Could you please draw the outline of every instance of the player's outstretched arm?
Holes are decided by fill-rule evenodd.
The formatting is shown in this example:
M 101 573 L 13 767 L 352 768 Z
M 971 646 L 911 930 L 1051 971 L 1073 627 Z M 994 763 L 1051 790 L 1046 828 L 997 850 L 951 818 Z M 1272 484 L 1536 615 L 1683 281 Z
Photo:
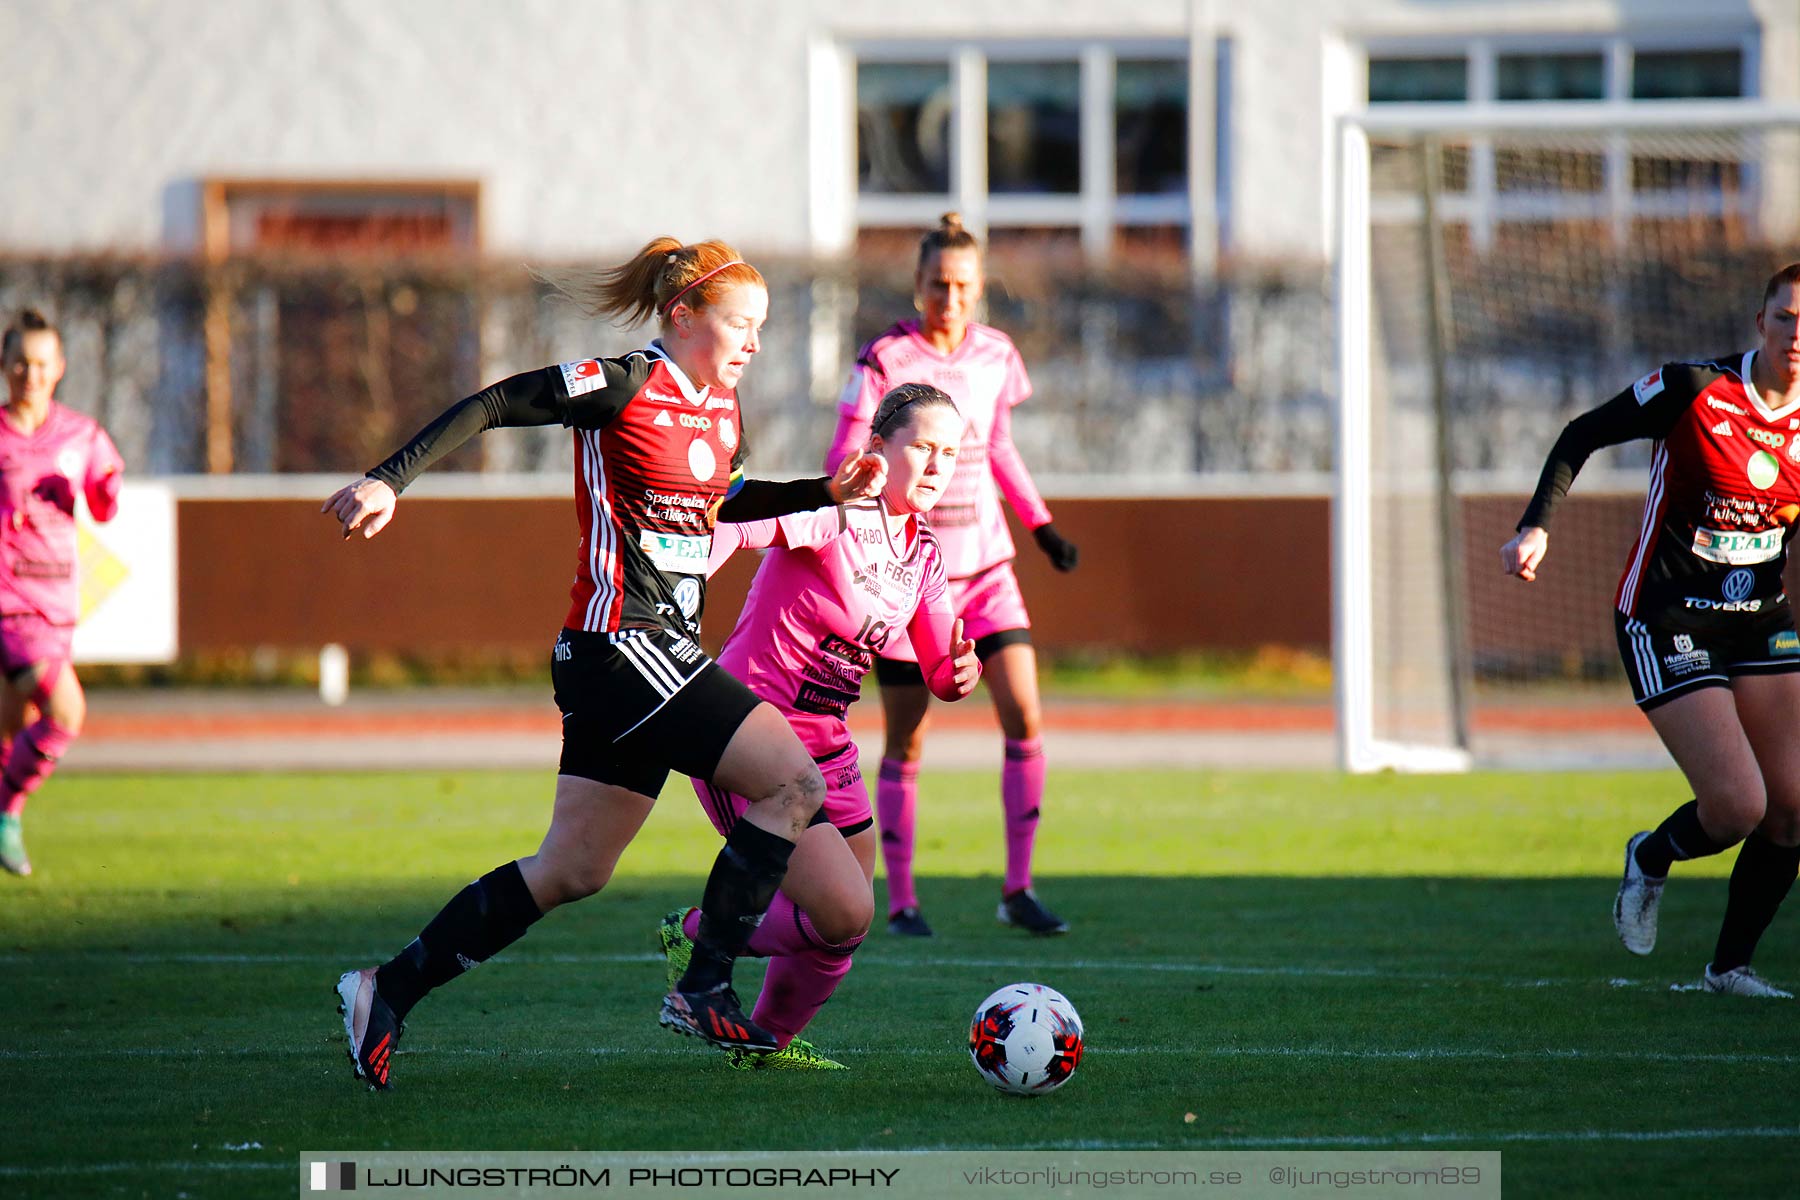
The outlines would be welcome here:
M 422 471 L 479 433 L 493 428 L 540 426 L 561 420 L 562 406 L 549 368 L 526 372 L 501 381 L 455 403 L 361 479 L 337 491 L 323 503 L 320 511 L 337 517 L 345 539 L 360 527 L 366 539 L 374 536 L 392 520 L 399 493 Z
M 1502 567 L 1506 574 L 1517 576 L 1527 583 L 1536 579 L 1536 571 L 1547 550 L 1547 531 L 1538 526 L 1529 526 L 1522 529 L 1501 548 Z

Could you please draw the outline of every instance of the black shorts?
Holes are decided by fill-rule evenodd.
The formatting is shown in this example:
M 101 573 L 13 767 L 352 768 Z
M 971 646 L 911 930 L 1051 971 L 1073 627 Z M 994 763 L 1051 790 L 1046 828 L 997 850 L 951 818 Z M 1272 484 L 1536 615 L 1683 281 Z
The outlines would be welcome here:
M 924 686 L 925 682 L 922 670 L 917 662 L 877 657 L 874 672 L 881 686 Z M 1031 644 L 1030 631 L 1026 627 L 996 631 L 976 640 L 975 649 L 978 660 L 985 664 L 992 655 L 1008 645 Z
M 669 630 L 631 630 L 608 634 L 563 629 L 553 651 L 552 674 L 556 702 L 563 715 L 563 745 L 559 773 L 619 786 L 655 798 L 670 771 L 710 780 L 737 729 L 760 702 L 748 688 L 711 660 L 694 641 Z
M 1791 610 L 1784 604 L 1772 612 L 1745 623 L 1741 628 L 1700 632 L 1680 631 L 1661 624 L 1651 624 L 1615 611 L 1615 625 L 1624 666 L 1638 707 L 1646 712 L 1687 693 L 1709 687 L 1724 687 L 1740 675 L 1800 672 L 1800 636 L 1796 630 Z

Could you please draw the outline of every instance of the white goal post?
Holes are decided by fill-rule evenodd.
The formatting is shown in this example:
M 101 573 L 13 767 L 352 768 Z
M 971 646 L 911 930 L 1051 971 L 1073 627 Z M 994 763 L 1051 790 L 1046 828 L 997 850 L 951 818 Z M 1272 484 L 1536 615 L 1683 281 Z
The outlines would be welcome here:
M 1470 519 L 1467 481 L 1481 471 L 1526 492 L 1561 422 L 1609 395 L 1543 386 L 1556 368 L 1558 314 L 1603 311 L 1588 330 L 1615 345 L 1594 349 L 1592 376 L 1616 389 L 1657 362 L 1643 358 L 1661 342 L 1663 359 L 1729 349 L 1737 327 L 1714 321 L 1723 345 L 1682 345 L 1693 319 L 1683 311 L 1644 314 L 1646 289 L 1620 269 L 1642 261 L 1675 278 L 1703 260 L 1743 310 L 1753 309 L 1752 273 L 1777 254 L 1800 260 L 1800 104 L 1707 101 L 1650 103 L 1388 104 L 1339 118 L 1335 145 L 1335 336 L 1339 391 L 1333 525 L 1333 657 L 1340 763 L 1348 771 L 1465 771 L 1480 757 L 1479 676 L 1493 658 L 1470 651 L 1483 632 L 1480 618 L 1469 626 L 1468 561 L 1499 576 L 1498 541 L 1461 548 Z M 1471 400 L 1465 360 L 1490 355 Z M 1559 628 L 1548 620 L 1534 635 L 1555 641 Z M 1740 256 L 1716 265 L 1713 251 Z M 1587 661 L 1571 647 L 1563 659 Z

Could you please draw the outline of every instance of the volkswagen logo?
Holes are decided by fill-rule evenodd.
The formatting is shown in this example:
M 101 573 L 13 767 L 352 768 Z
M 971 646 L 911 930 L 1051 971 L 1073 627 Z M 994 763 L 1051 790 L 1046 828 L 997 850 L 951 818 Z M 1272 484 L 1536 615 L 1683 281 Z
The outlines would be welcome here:
M 1749 596 L 1754 587 L 1755 577 L 1751 570 L 1739 567 L 1727 574 L 1723 581 L 1721 589 L 1723 597 L 1728 601 L 1735 602 L 1741 601 Z

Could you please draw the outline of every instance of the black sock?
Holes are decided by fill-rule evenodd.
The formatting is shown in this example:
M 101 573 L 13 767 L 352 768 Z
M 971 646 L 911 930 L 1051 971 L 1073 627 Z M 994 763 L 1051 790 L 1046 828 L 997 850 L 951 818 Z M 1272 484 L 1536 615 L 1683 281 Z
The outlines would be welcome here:
M 381 997 L 400 1019 L 428 992 L 483 962 L 519 938 L 541 915 L 516 861 L 500 866 L 458 892 L 402 952 L 378 969 L 375 983 Z
M 1780 847 L 1759 833 L 1753 833 L 1744 841 L 1730 878 L 1726 910 L 1711 964 L 1715 975 L 1749 964 L 1758 942 L 1793 885 L 1800 867 L 1800 847 Z
M 1645 874 L 1654 878 L 1666 877 L 1673 861 L 1682 861 L 1715 855 L 1729 848 L 1732 843 L 1715 842 L 1705 831 L 1699 820 L 1697 800 L 1690 800 L 1672 813 L 1636 849 L 1636 859 L 1639 867 Z
M 784 878 L 794 843 L 741 819 L 734 826 L 713 867 L 703 894 L 702 914 L 689 966 L 680 983 L 680 991 L 699 992 L 730 979 L 732 963 L 744 950 Z

